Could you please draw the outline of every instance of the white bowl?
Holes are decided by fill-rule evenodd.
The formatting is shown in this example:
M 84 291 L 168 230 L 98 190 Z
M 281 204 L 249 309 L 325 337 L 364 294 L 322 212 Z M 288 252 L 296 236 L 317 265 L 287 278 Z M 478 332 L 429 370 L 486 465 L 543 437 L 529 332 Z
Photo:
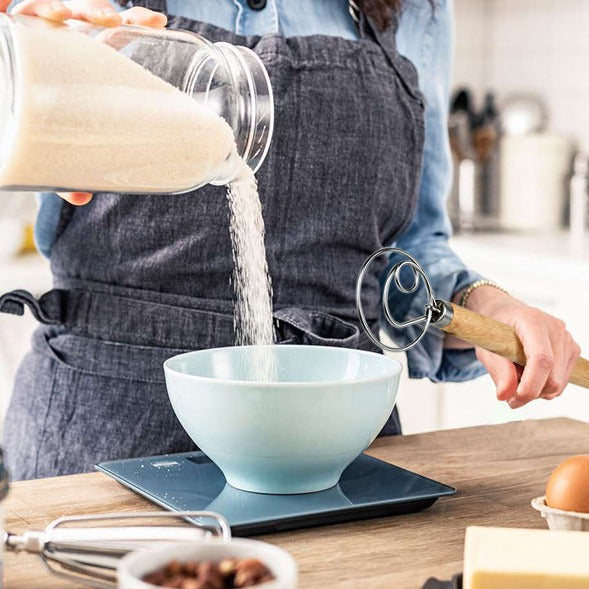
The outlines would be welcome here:
M 545 500 L 545 495 L 532 500 L 531 504 L 533 508 L 539 511 L 542 517 L 546 519 L 548 526 L 550 530 L 588 531 L 589 531 L 589 513 L 582 513 L 558 509 L 546 505 Z
M 176 356 L 167 360 L 164 367 L 169 398 L 178 419 L 197 446 L 219 466 L 231 486 L 247 491 L 278 494 L 305 493 L 323 490 L 336 485 L 343 471 L 375 438 L 388 419 L 396 400 L 401 369 L 399 362 L 380 354 L 352 349 L 303 345 L 278 345 L 274 346 L 243 346 L 196 351 Z M 256 381 L 251 368 L 268 362 L 272 369 L 272 380 Z
M 173 560 L 182 562 L 193 561 L 201 562 L 206 561 L 220 562 L 227 558 L 234 558 L 238 559 L 253 558 L 257 559 L 267 566 L 275 578 L 274 580 L 257 586 L 263 589 L 296 589 L 298 576 L 296 562 L 289 553 L 274 545 L 258 541 L 246 539 L 233 539 L 229 540 L 215 539 L 209 539 L 201 542 L 181 543 L 171 544 L 161 547 L 133 552 L 125 556 L 119 563 L 117 572 L 119 589 L 154 589 L 154 585 L 142 581 L 142 577 L 163 567 Z

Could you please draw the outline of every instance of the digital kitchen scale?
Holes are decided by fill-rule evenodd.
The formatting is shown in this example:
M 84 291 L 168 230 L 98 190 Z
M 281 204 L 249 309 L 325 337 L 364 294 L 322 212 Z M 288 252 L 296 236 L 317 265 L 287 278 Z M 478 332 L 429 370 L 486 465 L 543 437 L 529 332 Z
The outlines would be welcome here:
M 454 488 L 366 455 L 362 454 L 344 471 L 338 485 L 327 490 L 308 494 L 282 495 L 261 494 L 238 490 L 228 485 L 220 469 L 202 452 L 183 453 L 99 463 L 96 468 L 158 505 L 174 511 L 207 510 L 222 514 L 229 522 L 234 534 L 242 536 L 413 512 L 429 507 L 440 497 L 456 494 Z

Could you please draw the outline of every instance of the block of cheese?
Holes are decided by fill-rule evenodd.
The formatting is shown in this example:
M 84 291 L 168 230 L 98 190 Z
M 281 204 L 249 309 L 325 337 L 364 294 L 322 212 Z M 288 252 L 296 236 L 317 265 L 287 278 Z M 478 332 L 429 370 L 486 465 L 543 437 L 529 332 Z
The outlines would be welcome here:
M 506 528 L 478 527 L 470 527 L 466 529 L 464 563 L 464 589 L 587 589 L 589 585 L 589 533 L 585 532 Z

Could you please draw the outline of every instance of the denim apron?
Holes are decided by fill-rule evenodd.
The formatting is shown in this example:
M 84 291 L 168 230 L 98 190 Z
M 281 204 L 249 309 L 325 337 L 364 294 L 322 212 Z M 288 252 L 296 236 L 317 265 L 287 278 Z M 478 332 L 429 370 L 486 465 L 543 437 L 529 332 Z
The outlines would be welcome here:
M 27 305 L 41 323 L 33 337 L 32 348 L 19 369 L 5 425 L 4 442 L 9 468 L 16 479 L 43 477 L 91 470 L 97 461 L 191 450 L 195 447 L 177 421 L 167 397 L 162 364 L 168 357 L 189 350 L 234 345 L 232 263 L 225 187 L 206 186 L 196 191 L 177 196 L 96 194 L 90 204 L 79 208 L 64 204 L 51 259 L 55 288 L 37 300 L 23 290 L 0 297 L 0 310 L 20 314 Z M 194 31 L 213 42 L 224 41 L 249 47 L 261 57 L 269 72 L 275 97 L 276 125 L 270 152 L 258 175 L 266 229 L 267 256 L 273 284 L 277 342 L 373 349 L 359 328 L 355 308 L 355 278 L 365 258 L 377 248 L 390 243 L 407 228 L 415 211 L 423 145 L 423 104 L 414 67 L 395 50 L 396 21 L 384 34 L 360 14 L 358 42 L 325 36 L 285 38 L 278 35 L 246 37 L 200 22 L 169 14 L 169 27 Z M 379 318 L 379 270 L 376 266 L 364 285 L 364 307 L 375 328 Z M 383 435 L 401 432 L 396 410 L 383 428 Z M 165 0 L 151 0 L 134 3 L 165 12 Z

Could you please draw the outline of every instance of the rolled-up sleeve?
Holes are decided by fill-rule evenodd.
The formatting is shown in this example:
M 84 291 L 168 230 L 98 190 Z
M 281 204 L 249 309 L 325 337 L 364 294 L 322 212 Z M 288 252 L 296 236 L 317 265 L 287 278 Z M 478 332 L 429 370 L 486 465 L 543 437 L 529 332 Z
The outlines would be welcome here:
M 468 268 L 450 248 L 448 240 L 451 235 L 451 227 L 446 210 L 446 200 L 452 183 L 452 164 L 447 131 L 447 123 L 453 44 L 453 0 L 436 0 L 434 9 L 424 0 L 407 0 L 397 36 L 398 50 L 413 62 L 419 73 L 420 86 L 426 100 L 424 161 L 417 209 L 411 226 L 397 241 L 396 246 L 407 251 L 423 266 L 437 299 L 451 300 L 455 293 L 482 277 L 478 273 Z M 428 378 L 434 382 L 470 380 L 484 374 L 485 370 L 477 360 L 473 349 L 455 350 L 444 348 L 444 333 L 431 327 L 419 344 L 407 352 L 408 370 L 410 378 Z M 409 314 L 416 316 L 423 314 L 423 301 L 416 298 L 409 309 Z M 391 309 L 405 305 L 406 301 L 396 300 L 400 295 L 392 288 L 389 300 Z M 391 258 L 389 268 L 397 262 L 399 258 Z M 386 321 L 382 327 L 387 332 Z

